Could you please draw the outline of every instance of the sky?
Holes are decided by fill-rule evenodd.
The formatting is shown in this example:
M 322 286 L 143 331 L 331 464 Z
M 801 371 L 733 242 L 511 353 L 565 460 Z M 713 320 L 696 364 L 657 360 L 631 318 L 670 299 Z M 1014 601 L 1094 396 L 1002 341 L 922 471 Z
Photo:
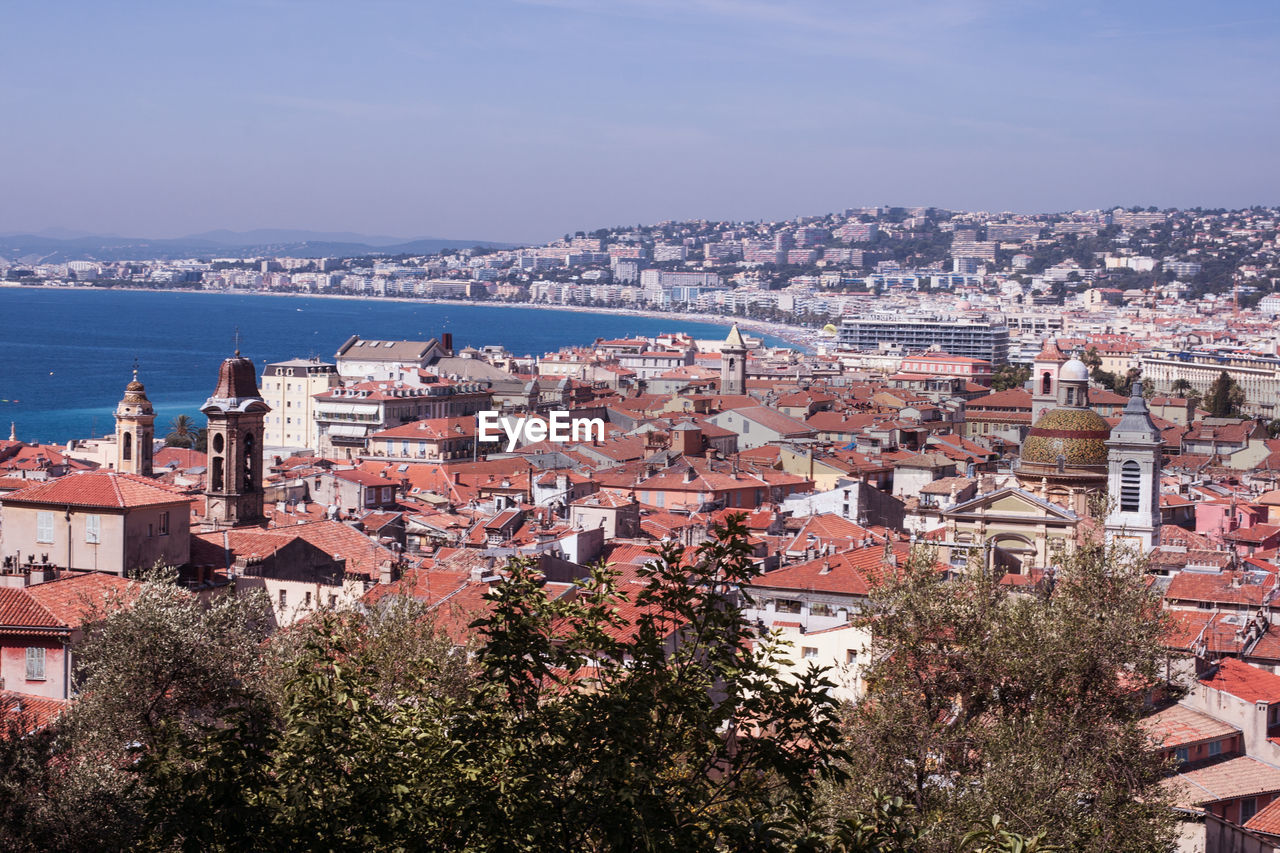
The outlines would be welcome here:
M 1039 212 L 1131 205 L 1230 207 L 1280 203 L 1280 7 L 1273 2 L 1041 2 L 1037 0 L 464 0 L 238 0 L 219 2 L 7 3 L 0 77 L 0 233 L 57 227 L 130 236 L 173 237 L 213 229 L 287 228 L 539 243 L 572 231 L 675 219 L 775 220 L 877 204 Z

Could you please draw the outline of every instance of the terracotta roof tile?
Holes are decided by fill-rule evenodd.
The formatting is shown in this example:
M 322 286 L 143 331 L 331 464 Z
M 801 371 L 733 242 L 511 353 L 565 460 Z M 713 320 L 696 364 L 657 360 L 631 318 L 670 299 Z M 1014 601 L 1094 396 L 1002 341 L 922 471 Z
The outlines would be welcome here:
M 1196 769 L 1180 773 L 1165 781 L 1165 785 L 1175 791 L 1177 804 L 1185 806 L 1202 806 L 1207 804 L 1265 793 L 1280 792 L 1280 769 L 1246 756 L 1241 756 Z
M 1144 718 L 1141 723 L 1157 746 L 1167 748 L 1190 745 L 1223 738 L 1241 732 L 1237 728 L 1203 713 L 1180 704 L 1175 704 Z
M 1270 703 L 1280 702 L 1280 677 L 1268 671 L 1232 658 L 1224 658 L 1216 668 L 1198 679 L 1199 683 L 1209 688 L 1216 689 L 1251 703 L 1263 702 Z
M 191 498 L 175 489 L 162 486 L 149 479 L 133 475 L 110 472 L 84 472 L 30 486 L 5 496 L 5 503 L 35 503 L 71 506 L 119 509 L 189 503 Z

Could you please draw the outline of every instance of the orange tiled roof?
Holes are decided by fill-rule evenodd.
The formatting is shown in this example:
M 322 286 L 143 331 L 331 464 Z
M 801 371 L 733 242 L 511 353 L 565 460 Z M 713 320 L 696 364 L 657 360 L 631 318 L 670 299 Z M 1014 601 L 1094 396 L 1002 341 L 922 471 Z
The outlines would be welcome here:
M 1209 688 L 1216 689 L 1251 703 L 1263 702 L 1270 703 L 1280 702 L 1280 677 L 1270 672 L 1232 658 L 1225 658 L 1211 671 L 1198 679 L 1199 683 Z
M 1280 791 L 1280 769 L 1246 756 L 1240 756 L 1193 770 L 1180 773 L 1165 781 L 1165 785 L 1177 792 L 1177 804 L 1185 806 L 1201 806 L 1212 803 L 1260 794 Z
M 121 509 L 189 503 L 189 497 L 174 489 L 162 486 L 148 479 L 133 475 L 110 472 L 85 472 L 34 485 L 6 495 L 6 504 L 23 503 L 54 504 L 64 506 Z
M 1203 713 L 1179 704 L 1175 704 L 1143 719 L 1142 725 L 1157 746 L 1168 748 L 1206 742 L 1239 733 L 1239 729 Z

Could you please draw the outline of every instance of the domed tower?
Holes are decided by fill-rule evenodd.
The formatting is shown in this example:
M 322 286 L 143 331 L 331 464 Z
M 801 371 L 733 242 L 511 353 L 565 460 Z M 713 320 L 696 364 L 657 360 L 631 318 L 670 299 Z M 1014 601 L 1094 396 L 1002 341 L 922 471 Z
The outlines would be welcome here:
M 231 526 L 260 520 L 263 515 L 263 495 L 262 482 L 264 415 L 271 410 L 260 395 L 253 362 L 241 356 L 237 349 L 235 356 L 224 360 L 220 368 L 218 382 L 214 392 L 201 409 L 208 419 L 208 470 L 206 488 L 206 523 L 218 526 Z
M 1058 381 L 1060 371 L 1067 358 L 1060 350 L 1054 338 L 1046 338 L 1041 351 L 1033 360 L 1032 379 L 1033 383 L 1032 420 L 1033 424 L 1049 410 L 1058 406 L 1060 402 Z
M 746 364 L 748 348 L 735 323 L 721 349 L 721 379 L 720 394 L 725 395 L 742 395 L 746 393 Z
M 119 472 L 151 477 L 155 414 L 135 367 L 132 380 L 126 387 L 125 394 L 115 410 L 116 432 L 116 458 L 115 469 Z
M 1152 420 L 1142 392 L 1142 382 L 1133 382 L 1130 399 L 1108 441 L 1109 479 L 1109 511 L 1105 526 L 1108 540 L 1119 540 L 1134 545 L 1143 555 L 1159 544 L 1161 521 L 1159 502 L 1159 490 L 1163 445 L 1161 432 Z
M 1108 422 L 1088 407 L 1088 368 L 1075 357 L 1061 365 L 1056 381 L 1061 403 L 1043 414 L 1035 421 L 1022 445 L 1015 473 L 1022 487 L 1083 516 L 1089 513 L 1089 496 L 1104 492 L 1107 483 L 1108 465 L 1107 441 L 1112 433 Z

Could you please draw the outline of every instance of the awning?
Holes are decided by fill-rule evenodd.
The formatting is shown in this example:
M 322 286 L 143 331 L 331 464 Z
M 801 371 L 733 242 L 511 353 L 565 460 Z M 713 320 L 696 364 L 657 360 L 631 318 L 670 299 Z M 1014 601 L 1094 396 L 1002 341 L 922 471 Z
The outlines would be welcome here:
M 366 428 L 358 425 L 331 425 L 328 429 L 328 435 L 333 436 L 364 437 L 366 434 Z
M 323 417 L 328 414 L 365 414 L 376 413 L 376 406 L 365 405 L 363 406 L 352 403 L 325 403 L 317 405 L 317 415 Z

